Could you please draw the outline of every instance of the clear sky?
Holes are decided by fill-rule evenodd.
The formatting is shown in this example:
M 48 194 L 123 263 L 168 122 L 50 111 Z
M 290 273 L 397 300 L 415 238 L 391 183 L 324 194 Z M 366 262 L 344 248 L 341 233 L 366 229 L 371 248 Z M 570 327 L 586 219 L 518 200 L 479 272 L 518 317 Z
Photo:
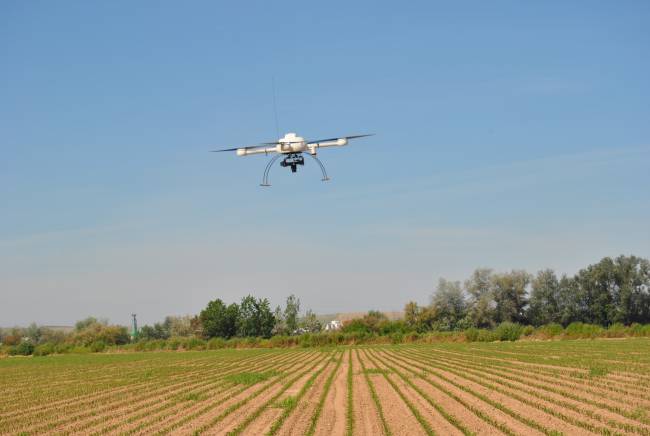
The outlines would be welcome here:
M 0 324 L 69 324 L 90 314 L 126 324 L 134 311 L 142 322 L 154 322 L 169 314 L 195 314 L 214 298 L 237 302 L 246 293 L 268 297 L 275 306 L 292 292 L 316 312 L 401 309 L 408 299 L 426 303 L 439 277 L 463 280 L 475 267 L 522 268 L 534 272 L 547 266 L 568 274 L 607 255 L 634 254 L 650 258 L 650 1 L 341 2 L 3 1 L 0 8 Z M 271 81 L 275 77 L 280 130 L 312 138 L 372 132 L 378 134 L 320 154 L 333 180 L 325 184 L 311 159 L 296 175 L 278 166 L 271 171 L 272 188 L 258 187 L 268 157 L 208 153 L 209 149 L 276 140 Z

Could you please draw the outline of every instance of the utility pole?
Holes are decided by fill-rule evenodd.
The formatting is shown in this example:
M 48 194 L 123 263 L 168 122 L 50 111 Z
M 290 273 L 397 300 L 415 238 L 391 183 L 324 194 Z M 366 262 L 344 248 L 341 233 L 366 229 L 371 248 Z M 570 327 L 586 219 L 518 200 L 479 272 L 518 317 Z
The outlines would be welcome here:
M 138 330 L 137 325 L 136 314 L 134 313 L 130 316 L 132 316 L 132 323 L 131 340 L 133 341 L 137 340 L 138 336 Z

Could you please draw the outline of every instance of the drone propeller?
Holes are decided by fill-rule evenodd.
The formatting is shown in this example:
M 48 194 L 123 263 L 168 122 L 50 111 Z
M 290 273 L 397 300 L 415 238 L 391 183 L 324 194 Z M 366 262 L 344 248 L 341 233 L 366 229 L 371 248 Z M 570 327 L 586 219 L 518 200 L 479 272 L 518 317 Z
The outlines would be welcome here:
M 301 143 L 304 141 L 275 141 L 273 142 L 264 142 L 257 145 L 240 147 L 224 149 L 215 150 L 211 150 L 211 152 L 220 152 L 235 151 L 239 149 L 252 149 L 260 147 L 269 146 L 274 146 L 280 144 L 286 144 Z M 332 138 L 322 139 L 307 142 L 307 145 L 311 145 L 325 142 L 334 141 L 341 139 L 351 139 L 365 137 L 369 136 L 373 136 L 375 134 L 364 134 L 360 135 L 355 135 Z
M 339 139 L 351 139 L 365 137 L 369 136 L 373 136 L 375 134 L 364 134 L 360 135 L 355 135 L 340 137 L 333 138 L 321 139 L 307 142 L 308 145 L 313 144 L 321 143 L 322 142 L 335 141 Z
M 249 146 L 232 148 L 215 150 L 209 150 L 212 152 L 220 152 L 235 151 L 239 149 L 251 149 L 260 147 L 264 145 L 265 144 L 270 144 L 268 143 L 261 143 L 263 144 L 253 146 Z

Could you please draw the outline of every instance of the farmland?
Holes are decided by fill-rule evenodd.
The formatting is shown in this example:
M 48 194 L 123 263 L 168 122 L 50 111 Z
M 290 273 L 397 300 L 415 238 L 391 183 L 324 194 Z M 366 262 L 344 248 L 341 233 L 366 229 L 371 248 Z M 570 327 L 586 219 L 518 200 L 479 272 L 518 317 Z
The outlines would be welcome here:
M 265 434 L 356 434 L 365 435 L 388 434 L 498 434 L 631 434 L 650 435 L 650 340 L 645 338 L 613 340 L 536 341 L 352 347 L 232 350 L 66 355 L 0 359 L 0 434 Z

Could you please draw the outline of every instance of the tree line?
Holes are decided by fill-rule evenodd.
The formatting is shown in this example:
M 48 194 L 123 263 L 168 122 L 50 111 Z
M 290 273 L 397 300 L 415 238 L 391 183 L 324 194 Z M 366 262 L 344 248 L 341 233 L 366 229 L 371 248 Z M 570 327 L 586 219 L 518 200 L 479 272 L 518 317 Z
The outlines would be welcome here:
M 634 256 L 620 256 L 614 259 L 606 257 L 597 263 L 588 266 L 572 276 L 563 275 L 559 277 L 553 270 L 545 269 L 534 275 L 522 270 L 499 273 L 483 268 L 478 269 L 464 282 L 440 279 L 428 306 L 420 306 L 414 302 L 407 303 L 404 309 L 404 319 L 407 325 L 418 331 L 440 331 L 463 330 L 470 328 L 492 328 L 504 322 L 536 326 L 555 323 L 565 326 L 577 322 L 606 326 L 618 323 L 626 325 L 650 323 L 650 261 Z
M 216 338 L 237 343 L 240 338 L 271 338 L 274 344 L 315 344 L 358 343 L 374 337 L 388 337 L 396 343 L 407 337 L 418 341 L 418 335 L 464 332 L 464 340 L 511 340 L 538 330 L 541 337 L 593 337 L 603 333 L 602 327 L 608 328 L 609 334 L 647 335 L 650 331 L 650 318 L 650 261 L 634 256 L 620 256 L 614 259 L 607 257 L 578 271 L 574 276 L 558 275 L 550 269 L 539 271 L 534 275 L 522 270 L 499 272 L 484 268 L 477 269 L 464 281 L 439 280 L 428 305 L 421 305 L 412 301 L 405 305 L 403 319 L 390 321 L 382 312 L 372 310 L 362 317 L 345 322 L 339 334 L 344 336 L 329 339 L 317 334 L 323 329 L 321 323 L 311 309 L 301 315 L 300 300 L 293 294 L 286 299 L 284 308 L 279 306 L 272 310 L 268 299 L 247 295 L 238 303 L 227 304 L 217 297 L 195 316 L 168 316 L 162 322 L 143 326 L 135 339 L 131 338 L 127 327 L 110 324 L 105 320 L 90 317 L 77 322 L 73 331 L 69 333 L 32 324 L 25 328 L 0 329 L 0 353 L 23 354 L 80 351 L 101 351 L 110 346 L 124 346 L 134 341 L 172 341 L 172 345 L 187 342 L 188 347 L 201 347 L 202 341 Z M 633 327 L 627 330 L 620 329 L 624 325 Z M 289 339 L 302 336 L 299 341 Z

